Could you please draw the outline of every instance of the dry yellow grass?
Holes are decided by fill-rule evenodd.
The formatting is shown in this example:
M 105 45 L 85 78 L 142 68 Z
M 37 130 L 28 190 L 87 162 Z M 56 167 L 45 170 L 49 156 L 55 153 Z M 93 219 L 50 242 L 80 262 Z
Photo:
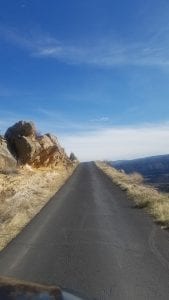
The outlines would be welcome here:
M 13 239 L 21 230 L 41 209 L 48 201 L 59 189 L 63 185 L 67 179 L 72 173 L 76 166 L 75 166 L 68 169 L 68 170 L 61 168 L 58 170 L 51 170 L 39 169 L 37 170 L 29 168 L 20 169 L 17 173 L 7 175 L 3 174 L 0 174 L 0 250 L 2 250 L 8 243 L 11 239 Z
M 138 207 L 145 207 L 150 214 L 155 218 L 155 220 L 165 227 L 169 229 L 169 195 L 158 191 L 154 187 L 143 184 L 143 179 L 141 175 L 137 173 L 135 173 L 128 175 L 115 169 L 107 164 L 103 162 L 96 162 L 96 165 L 106 174 L 112 179 L 113 183 L 117 185 L 123 190 L 125 190 L 129 198 L 133 199 Z

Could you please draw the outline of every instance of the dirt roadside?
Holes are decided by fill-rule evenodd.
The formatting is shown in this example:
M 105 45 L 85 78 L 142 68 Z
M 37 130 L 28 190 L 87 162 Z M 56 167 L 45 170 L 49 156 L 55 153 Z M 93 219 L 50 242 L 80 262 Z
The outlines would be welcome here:
M 62 167 L 58 170 L 46 169 L 33 169 L 28 166 L 13 173 L 9 174 L 0 174 L 0 250 L 2 250 L 23 228 L 44 206 L 49 200 L 60 188 L 71 175 L 76 167 L 78 165 L 74 165 L 74 166 L 66 169 Z

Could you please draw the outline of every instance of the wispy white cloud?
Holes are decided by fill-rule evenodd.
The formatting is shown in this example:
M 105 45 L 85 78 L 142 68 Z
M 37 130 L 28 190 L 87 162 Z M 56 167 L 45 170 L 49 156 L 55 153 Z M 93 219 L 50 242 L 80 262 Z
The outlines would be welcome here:
M 109 117 L 105 116 L 100 116 L 102 117 L 98 117 L 90 120 L 90 122 L 99 122 L 103 123 L 104 122 L 108 122 L 110 120 Z
M 70 117 L 68 114 L 60 112 L 59 110 L 49 110 L 41 108 L 35 110 L 36 118 L 38 125 L 43 131 L 47 130 L 51 130 L 53 132 L 80 132 L 94 130 L 98 128 L 103 128 L 103 124 L 104 120 L 102 121 L 98 119 L 93 119 L 90 123 L 86 118 L 86 121 L 82 121 L 76 120 Z
M 155 45 L 149 46 L 149 47 L 143 43 L 139 43 L 123 44 L 119 45 L 118 43 L 111 41 L 105 41 L 103 46 L 103 42 L 97 41 L 95 45 L 68 45 L 60 43 L 56 46 L 51 44 L 47 45 L 44 44 L 40 46 L 34 48 L 32 52 L 32 56 L 54 58 L 63 62 L 71 64 L 85 64 L 102 67 L 125 66 L 129 65 L 134 66 L 154 66 L 163 67 L 169 65 L 169 59 L 168 48 L 159 47 Z
M 43 133 L 50 132 L 60 136 L 65 134 L 69 134 L 73 132 L 80 132 L 80 133 L 88 131 L 89 132 L 91 131 L 105 128 L 107 125 L 107 117 L 102 117 L 91 121 L 87 119 L 83 121 L 80 121 L 76 119 L 71 118 L 69 115 L 58 110 L 52 110 L 41 108 L 36 108 L 36 109 L 22 113 L 13 112 L 9 110 L 0 110 L 0 128 L 1 132 L 5 132 L 7 128 L 20 120 L 25 120 L 29 121 L 32 120 L 35 124 L 38 130 L 39 130 Z
M 144 125 L 137 127 L 131 127 L 127 126 L 119 127 L 112 127 L 85 133 L 78 134 L 72 135 L 68 135 L 61 137 L 62 144 L 63 144 L 68 152 L 72 151 L 78 156 L 80 160 L 84 161 L 95 160 L 109 160 L 130 159 L 154 155 L 163 154 L 169 153 L 169 124 L 161 124 L 157 125 Z
M 39 116 L 36 111 L 35 115 L 18 115 L 20 114 L 4 111 L 0 111 L 0 132 L 1 134 L 10 126 L 19 120 L 33 120 L 37 126 L 37 129 L 43 133 L 50 132 L 56 135 L 68 154 L 72 151 L 78 156 L 81 161 L 95 160 L 97 159 L 101 160 L 105 159 L 110 160 L 129 159 L 154 155 L 169 153 L 169 122 L 158 124 L 147 124 L 128 126 L 125 125 L 121 126 L 114 126 L 106 122 L 93 122 L 95 123 L 73 121 L 59 113 L 39 109 Z
M 31 56 L 43 58 L 51 58 L 70 64 L 86 64 L 96 66 L 104 67 L 123 66 L 127 65 L 136 66 L 154 66 L 163 67 L 169 65 L 169 43 L 165 41 L 164 45 L 161 35 L 159 38 L 157 33 L 156 35 L 156 40 L 154 37 L 148 41 L 127 41 L 119 42 L 112 37 L 108 38 L 103 38 L 99 40 L 86 43 L 86 42 L 81 41 L 81 43 L 77 42 L 72 43 L 64 41 L 62 41 L 48 35 L 31 32 L 28 34 L 21 34 L 15 29 L 8 29 L 1 26 L 0 29 L 0 37 L 5 39 L 6 41 L 11 42 L 27 50 Z
M 22 97 L 20 96 L 24 97 L 33 96 L 33 92 L 31 91 L 23 90 L 19 89 L 9 86 L 7 86 L 0 84 L 0 98 L 4 98 L 17 97 Z

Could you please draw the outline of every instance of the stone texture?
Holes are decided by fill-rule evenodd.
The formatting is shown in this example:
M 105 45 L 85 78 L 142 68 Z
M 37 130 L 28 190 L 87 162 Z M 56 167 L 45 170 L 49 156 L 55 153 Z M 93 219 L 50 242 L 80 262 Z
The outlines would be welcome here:
M 31 165 L 35 167 L 55 167 L 59 165 L 65 166 L 72 163 L 71 162 L 64 150 L 59 144 L 57 138 L 49 133 L 44 135 L 37 134 L 35 125 L 31 122 L 19 121 L 19 122 L 10 127 L 5 133 L 5 137 L 7 141 L 9 149 L 15 157 L 19 163 L 23 164 L 27 164 Z
M 8 148 L 6 140 L 2 137 L 0 137 L 0 168 L 1 172 L 3 170 L 8 170 L 16 167 L 17 163 L 15 159 L 10 152 Z

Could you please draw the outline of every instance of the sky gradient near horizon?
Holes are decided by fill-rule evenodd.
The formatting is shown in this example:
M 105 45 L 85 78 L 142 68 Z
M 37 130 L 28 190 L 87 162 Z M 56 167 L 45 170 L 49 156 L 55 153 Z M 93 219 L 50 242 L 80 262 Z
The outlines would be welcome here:
M 0 0 L 0 128 L 1 132 L 20 119 L 33 120 L 41 132 L 51 132 L 56 134 L 68 153 L 72 151 L 82 160 L 107 159 L 117 160 L 169 153 L 169 17 L 169 1 L 165 0 L 70 0 Z

